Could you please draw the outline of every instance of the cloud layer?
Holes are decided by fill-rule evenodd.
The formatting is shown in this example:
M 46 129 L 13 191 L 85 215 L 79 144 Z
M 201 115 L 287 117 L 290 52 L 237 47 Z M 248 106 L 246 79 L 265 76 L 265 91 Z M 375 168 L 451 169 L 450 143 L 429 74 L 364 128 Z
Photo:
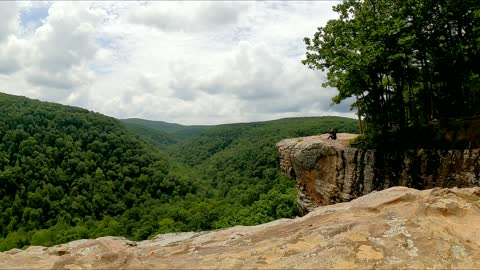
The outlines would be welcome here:
M 347 105 L 330 107 L 335 90 L 320 87 L 325 78 L 321 72 L 309 70 L 300 63 L 305 53 L 303 37 L 313 35 L 317 28 L 336 16 L 330 9 L 336 1 L 315 2 L 72 2 L 0 2 L 0 16 L 4 22 L 0 26 L 0 91 L 50 101 L 79 106 L 119 118 L 136 117 L 188 124 L 211 124 L 265 120 L 292 116 L 337 115 L 353 116 Z

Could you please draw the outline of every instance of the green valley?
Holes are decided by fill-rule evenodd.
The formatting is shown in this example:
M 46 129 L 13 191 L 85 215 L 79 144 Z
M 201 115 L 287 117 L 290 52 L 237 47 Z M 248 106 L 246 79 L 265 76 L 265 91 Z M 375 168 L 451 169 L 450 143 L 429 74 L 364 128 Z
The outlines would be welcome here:
M 79 108 L 44 102 L 4 94 L 0 94 L 0 238 L 0 250 L 31 245 L 51 245 L 83 238 L 93 238 L 106 235 L 116 235 L 138 240 L 167 232 L 210 230 L 236 225 L 253 225 L 296 215 L 295 182 L 280 175 L 275 143 L 284 138 L 325 133 L 334 126 L 341 132 L 357 132 L 356 120 L 346 118 L 330 117 L 294 118 L 263 122 L 206 126 L 189 126 L 137 119 L 119 120 Z

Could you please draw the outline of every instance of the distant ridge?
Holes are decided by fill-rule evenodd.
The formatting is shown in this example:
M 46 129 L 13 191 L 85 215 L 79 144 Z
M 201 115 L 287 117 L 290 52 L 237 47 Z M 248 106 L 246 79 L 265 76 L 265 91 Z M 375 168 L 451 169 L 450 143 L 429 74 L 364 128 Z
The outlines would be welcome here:
M 317 117 L 283 119 L 270 121 L 209 126 L 190 126 L 138 119 L 120 120 L 80 108 L 45 102 L 0 93 L 0 214 L 0 251 L 15 248 L 25 248 L 31 245 L 49 246 L 78 239 L 112 235 L 123 236 L 133 240 L 142 240 L 160 233 L 219 229 L 236 225 L 254 225 L 297 215 L 295 182 L 280 175 L 275 143 L 284 138 L 305 136 L 323 133 L 334 127 L 343 132 L 356 132 L 356 120 L 339 117 Z

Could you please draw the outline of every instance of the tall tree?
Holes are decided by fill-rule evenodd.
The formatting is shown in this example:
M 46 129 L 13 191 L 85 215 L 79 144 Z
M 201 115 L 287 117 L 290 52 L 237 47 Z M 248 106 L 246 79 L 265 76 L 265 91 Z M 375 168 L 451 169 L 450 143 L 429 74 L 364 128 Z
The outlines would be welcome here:
M 346 0 L 333 8 L 339 14 L 339 18 L 328 22 L 324 27 L 320 27 L 312 38 L 304 38 L 307 48 L 307 53 L 303 63 L 313 69 L 328 70 L 326 85 L 338 88 L 338 95 L 332 99 L 336 103 L 353 96 L 359 97 L 355 105 L 365 117 L 369 133 L 380 131 L 385 134 L 387 130 L 394 129 L 400 130 L 423 124 L 436 118 L 456 117 L 480 113 L 480 63 L 479 59 L 480 15 L 480 1 L 437 0 L 433 1 L 411 0 Z

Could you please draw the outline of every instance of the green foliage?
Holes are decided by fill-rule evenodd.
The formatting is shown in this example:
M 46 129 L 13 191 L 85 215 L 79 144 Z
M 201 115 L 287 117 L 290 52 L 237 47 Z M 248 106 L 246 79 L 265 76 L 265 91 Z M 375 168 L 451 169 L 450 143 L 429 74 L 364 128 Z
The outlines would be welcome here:
M 333 9 L 340 15 L 338 19 L 329 21 L 326 26 L 318 29 L 313 38 L 305 38 L 308 53 L 303 63 L 313 69 L 328 70 L 326 85 L 336 87 L 339 92 L 333 101 L 338 103 L 349 97 L 356 96 L 359 100 L 353 105 L 359 108 L 367 123 L 367 135 L 378 141 L 389 141 L 393 137 L 407 134 L 412 135 L 406 131 L 421 129 L 434 119 L 454 118 L 480 114 L 480 85 L 479 81 L 480 67 L 480 19 L 478 15 L 480 10 L 480 2 L 475 0 L 456 1 L 446 0 L 432 1 L 412 0 L 402 1 L 380 0 L 346 0 Z M 409 144 L 414 146 L 429 143 L 427 139 L 416 144 Z
M 158 145 L 166 145 L 173 144 L 180 140 L 186 139 L 202 134 L 204 130 L 210 127 L 210 126 L 195 125 L 191 126 L 186 126 L 178 124 L 174 124 L 161 121 L 152 121 L 141 119 L 131 118 L 121 120 L 128 128 L 138 134 L 142 135 L 143 138 L 151 138 L 150 142 L 154 142 Z
M 93 237 L 105 232 L 99 230 L 94 233 L 90 230 L 107 217 L 116 217 L 116 221 L 128 213 L 127 208 L 140 206 L 151 198 L 182 196 L 192 191 L 195 187 L 194 183 L 170 173 L 175 167 L 166 158 L 137 138 L 122 126 L 118 120 L 77 108 L 41 102 L 4 94 L 0 94 L 0 213 L 0 237 L 4 238 L 2 248 L 20 247 L 32 243 L 49 245 L 63 241 L 83 237 Z M 114 224 L 110 224 L 105 231 L 115 233 L 111 228 Z M 87 220 L 89 227 L 82 227 Z
M 146 239 L 160 233 L 171 232 L 207 230 L 242 224 L 253 225 L 296 215 L 295 182 L 280 175 L 275 143 L 284 138 L 319 134 L 335 127 L 341 132 L 356 132 L 356 122 L 351 119 L 332 117 L 287 119 L 257 123 L 190 127 L 160 122 L 134 120 L 135 124 L 124 122 L 82 109 L 37 101 L 0 93 L 0 214 L 0 250 L 37 245 L 48 246 L 83 238 L 93 238 L 109 235 L 123 236 L 136 240 Z
M 357 122 L 352 119 L 337 117 L 312 117 L 310 118 L 294 118 L 263 122 L 224 125 L 205 127 L 197 135 L 179 140 L 176 144 L 167 146 L 166 151 L 177 160 L 189 166 L 196 174 L 198 180 L 202 181 L 207 188 L 200 191 L 197 194 L 208 198 L 207 203 L 214 206 L 204 208 L 185 206 L 184 209 L 197 209 L 202 215 L 197 217 L 204 222 L 197 228 L 202 229 L 213 229 L 236 225 L 252 225 L 271 221 L 279 218 L 290 217 L 296 215 L 296 194 L 294 182 L 280 175 L 278 155 L 275 144 L 285 138 L 314 135 L 329 132 L 334 126 L 340 132 L 358 133 Z M 192 202 L 195 198 L 191 196 L 187 199 Z
M 169 152 L 179 160 L 191 166 L 200 165 L 207 160 L 211 163 L 210 159 L 214 156 L 218 157 L 217 162 L 222 163 L 227 162 L 224 167 L 234 168 L 237 172 L 242 173 L 244 168 L 240 168 L 245 163 L 252 163 L 246 172 L 253 172 L 252 168 L 255 166 L 267 165 L 271 168 L 277 168 L 278 166 L 275 144 L 279 141 L 286 138 L 307 136 L 324 133 L 327 133 L 331 128 L 336 127 L 339 132 L 343 132 L 358 133 L 358 129 L 354 120 L 340 117 L 307 117 L 303 118 L 291 118 L 272 121 L 238 124 L 231 124 L 215 126 L 205 129 L 202 134 L 189 139 L 184 140 L 169 148 Z

